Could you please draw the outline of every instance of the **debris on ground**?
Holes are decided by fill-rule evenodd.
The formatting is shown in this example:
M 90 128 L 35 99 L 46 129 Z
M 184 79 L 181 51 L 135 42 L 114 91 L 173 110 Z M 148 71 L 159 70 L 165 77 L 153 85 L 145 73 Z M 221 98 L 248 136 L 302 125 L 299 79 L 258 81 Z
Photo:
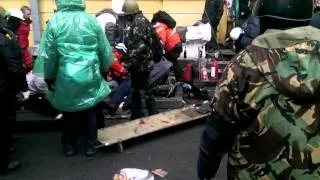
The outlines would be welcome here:
M 162 169 L 156 169 L 152 171 L 153 174 L 163 178 L 167 176 L 168 174 L 169 173 Z
M 119 172 L 115 174 L 113 179 L 116 180 L 132 180 L 130 179 L 139 180 L 154 180 L 154 176 L 153 175 L 150 171 L 146 170 L 137 169 L 133 168 L 126 168 L 119 171 Z

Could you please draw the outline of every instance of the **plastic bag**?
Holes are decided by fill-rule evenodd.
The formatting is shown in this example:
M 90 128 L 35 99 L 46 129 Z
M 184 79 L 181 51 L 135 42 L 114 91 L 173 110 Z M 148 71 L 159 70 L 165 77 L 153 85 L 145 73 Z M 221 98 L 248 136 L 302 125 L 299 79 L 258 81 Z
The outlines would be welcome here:
M 113 179 L 116 180 L 154 180 L 154 176 L 153 175 L 150 171 L 146 170 L 137 169 L 133 168 L 126 168 L 121 170 L 120 171 L 120 172 L 115 174 Z

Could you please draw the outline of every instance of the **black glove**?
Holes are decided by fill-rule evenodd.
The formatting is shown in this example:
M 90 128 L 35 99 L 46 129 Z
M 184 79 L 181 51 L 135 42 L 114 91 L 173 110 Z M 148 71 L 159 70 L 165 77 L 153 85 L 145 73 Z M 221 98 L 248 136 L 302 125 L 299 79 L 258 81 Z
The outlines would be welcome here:
M 54 87 L 55 81 L 54 79 L 45 79 L 46 85 L 47 83 L 48 88 L 50 91 L 54 91 Z

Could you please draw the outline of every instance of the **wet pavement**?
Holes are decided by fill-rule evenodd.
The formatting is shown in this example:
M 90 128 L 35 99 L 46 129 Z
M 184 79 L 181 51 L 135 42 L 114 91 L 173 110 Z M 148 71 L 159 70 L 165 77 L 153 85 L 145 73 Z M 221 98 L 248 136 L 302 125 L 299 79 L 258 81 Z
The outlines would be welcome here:
M 114 149 L 105 149 L 93 158 L 88 158 L 84 156 L 84 147 L 79 144 L 78 152 L 75 157 L 67 158 L 62 153 L 60 143 L 60 132 L 54 132 L 28 133 L 20 134 L 22 140 L 16 143 L 17 152 L 13 154 L 13 157 L 20 160 L 22 164 L 22 168 L 5 176 L 0 176 L 0 180 L 81 180 L 111 180 L 115 172 L 122 168 L 136 168 L 153 170 L 154 169 L 161 168 L 165 170 L 169 173 L 166 178 L 155 177 L 156 179 L 181 180 L 196 180 L 196 165 L 200 135 L 203 129 L 204 125 L 200 123 L 187 126 L 167 132 L 160 133 L 148 138 L 136 140 L 136 141 L 125 146 L 124 153 L 119 153 Z M 224 159 L 222 163 L 218 174 L 215 179 L 222 180 L 226 180 L 226 160 Z

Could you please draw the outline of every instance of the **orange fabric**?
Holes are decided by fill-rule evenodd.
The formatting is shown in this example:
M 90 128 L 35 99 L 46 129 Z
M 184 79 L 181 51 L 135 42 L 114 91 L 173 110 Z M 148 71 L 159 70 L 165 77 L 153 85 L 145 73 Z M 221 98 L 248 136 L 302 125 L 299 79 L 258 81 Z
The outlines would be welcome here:
M 164 48 L 166 52 L 170 52 L 177 44 L 181 43 L 181 40 L 179 35 L 176 31 L 175 29 L 170 29 L 166 24 L 158 22 L 158 23 L 155 24 L 154 27 L 160 39 L 164 45 Z
M 176 31 L 176 30 L 171 29 L 167 29 L 167 41 L 165 45 L 165 50 L 166 52 L 170 52 L 177 44 L 181 43 L 181 40 L 179 35 Z
M 163 44 L 166 44 L 167 39 L 167 35 L 166 31 L 168 28 L 169 27 L 165 24 L 163 23 L 159 23 L 159 22 L 155 24 L 154 27 L 159 37 Z

